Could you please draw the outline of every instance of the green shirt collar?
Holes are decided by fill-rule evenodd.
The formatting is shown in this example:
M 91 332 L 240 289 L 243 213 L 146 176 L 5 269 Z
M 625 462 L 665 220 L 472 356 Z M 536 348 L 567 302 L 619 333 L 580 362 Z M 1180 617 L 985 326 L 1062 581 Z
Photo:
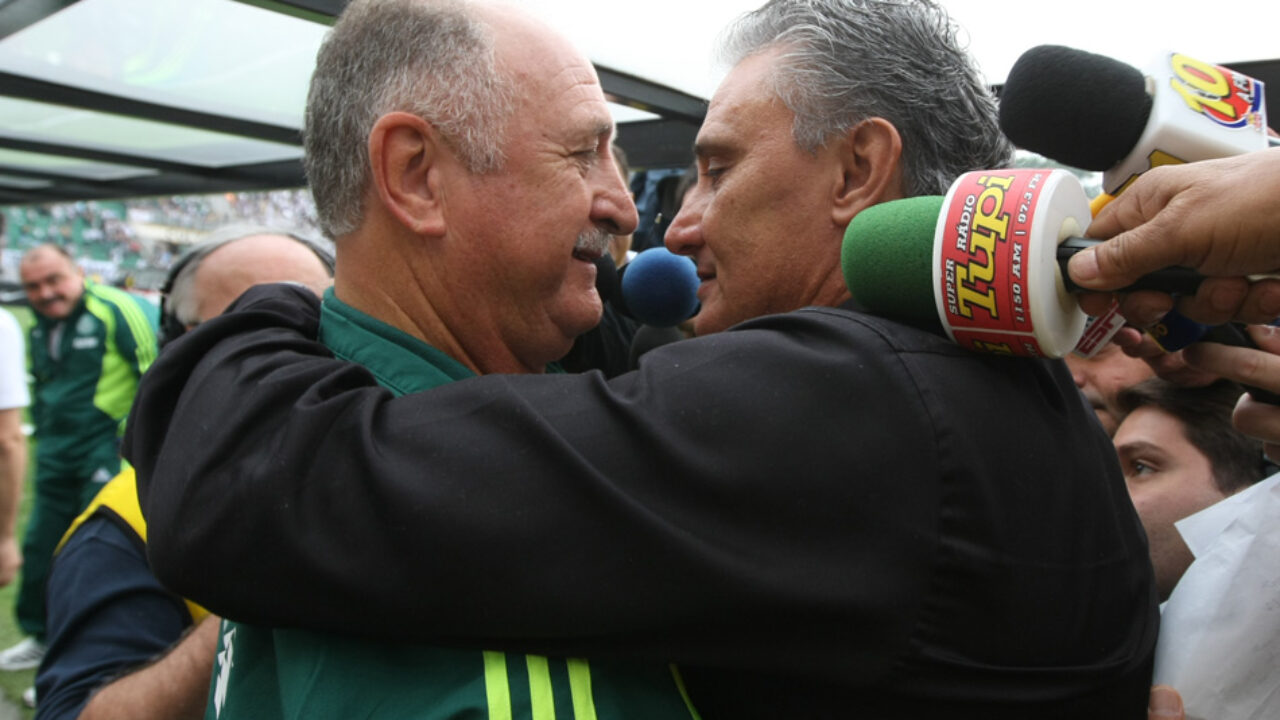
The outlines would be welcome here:
M 340 358 L 363 366 L 372 372 L 379 383 L 397 395 L 424 390 L 476 375 L 472 371 L 451 357 L 419 339 L 374 318 L 339 300 L 330 288 L 324 292 L 320 324 L 320 340 Z

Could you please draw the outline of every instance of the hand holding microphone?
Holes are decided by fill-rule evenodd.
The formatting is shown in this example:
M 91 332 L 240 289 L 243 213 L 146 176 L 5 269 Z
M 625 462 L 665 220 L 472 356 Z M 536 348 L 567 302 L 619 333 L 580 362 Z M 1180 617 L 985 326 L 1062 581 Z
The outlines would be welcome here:
M 1085 251 L 1095 242 L 1082 237 L 1091 220 L 1088 202 L 1077 179 L 1063 170 L 1019 170 L 974 171 L 958 178 L 945 197 L 918 197 L 884 203 L 860 212 L 846 230 L 841 263 L 851 295 L 871 313 L 942 332 L 956 343 L 976 351 L 1033 357 L 1062 357 L 1078 346 L 1088 347 L 1084 316 L 1072 294 L 1081 290 L 1064 275 L 1072 256 Z M 1192 292 L 1205 278 L 1186 268 L 1165 268 L 1136 278 L 1130 287 L 1150 288 L 1166 292 Z M 1230 325 L 1217 330 L 1221 342 L 1248 344 L 1248 339 Z M 1249 393 L 1267 402 L 1280 403 L 1280 396 L 1252 386 Z
M 1083 287 L 1095 291 L 1113 291 L 1158 268 L 1181 264 L 1214 278 L 1191 297 L 1184 297 L 1178 309 L 1200 323 L 1218 324 L 1232 319 L 1242 322 L 1268 322 L 1280 315 L 1280 280 L 1266 279 L 1245 280 L 1245 276 L 1276 272 L 1280 267 L 1280 152 L 1277 148 L 1222 159 L 1159 168 L 1146 174 L 1100 212 L 1089 228 L 1089 236 L 1110 239 L 1095 249 L 1081 253 L 1069 263 L 1071 277 Z M 1149 325 L 1172 306 L 1173 300 L 1167 296 L 1140 293 L 1124 298 L 1121 308 L 1126 318 L 1141 326 Z

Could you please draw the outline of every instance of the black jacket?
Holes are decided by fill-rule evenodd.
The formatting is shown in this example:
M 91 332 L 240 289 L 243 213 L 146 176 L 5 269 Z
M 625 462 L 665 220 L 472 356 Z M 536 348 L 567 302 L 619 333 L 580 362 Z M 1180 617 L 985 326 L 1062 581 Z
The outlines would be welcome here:
M 481 377 L 394 400 L 363 368 L 335 360 L 315 340 L 319 305 L 306 291 L 276 285 L 253 289 L 228 312 L 175 343 L 146 375 L 128 424 L 126 455 L 137 469 L 155 571 L 173 590 L 233 619 L 275 626 L 298 625 L 369 636 L 587 656 L 672 660 L 683 665 L 691 696 L 706 718 L 923 717 L 1144 718 L 1158 618 L 1146 543 L 1110 444 L 1061 363 L 971 354 L 933 335 L 848 309 L 814 308 L 752 320 L 724 333 L 653 349 L 637 371 L 606 381 L 601 374 Z

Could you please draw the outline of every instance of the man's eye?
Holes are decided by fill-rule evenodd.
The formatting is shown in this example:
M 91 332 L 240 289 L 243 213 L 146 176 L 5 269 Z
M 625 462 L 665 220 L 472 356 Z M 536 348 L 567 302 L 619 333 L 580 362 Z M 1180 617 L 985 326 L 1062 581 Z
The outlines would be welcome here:
M 701 174 L 708 179 L 712 186 L 715 186 L 728 170 L 728 166 L 721 165 L 715 166 L 708 165 Z

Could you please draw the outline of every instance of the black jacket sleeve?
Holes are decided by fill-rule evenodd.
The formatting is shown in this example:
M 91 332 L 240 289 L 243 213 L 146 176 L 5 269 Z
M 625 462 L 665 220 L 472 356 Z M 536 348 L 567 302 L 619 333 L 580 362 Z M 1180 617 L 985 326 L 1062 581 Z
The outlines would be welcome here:
M 653 349 L 637 371 L 607 381 L 601 374 L 482 377 L 395 399 L 359 367 L 334 360 L 315 340 L 317 305 L 302 292 L 279 286 L 252 289 L 231 311 L 176 342 L 146 375 L 130 418 L 125 453 L 137 469 L 155 571 L 173 589 L 230 618 L 271 625 L 296 625 L 389 638 L 527 646 L 543 652 L 647 657 L 720 667 L 785 668 L 819 677 L 875 682 L 929 643 L 944 649 L 928 663 L 949 664 L 960 647 L 976 665 L 1051 652 L 1073 665 L 1118 667 L 1149 657 L 1153 622 L 1145 546 L 1108 445 L 1061 364 L 970 355 L 935 337 L 843 309 L 813 309 L 751 321 L 732 331 Z M 1062 618 L 1060 624 L 993 635 L 993 627 L 1026 615 Z

